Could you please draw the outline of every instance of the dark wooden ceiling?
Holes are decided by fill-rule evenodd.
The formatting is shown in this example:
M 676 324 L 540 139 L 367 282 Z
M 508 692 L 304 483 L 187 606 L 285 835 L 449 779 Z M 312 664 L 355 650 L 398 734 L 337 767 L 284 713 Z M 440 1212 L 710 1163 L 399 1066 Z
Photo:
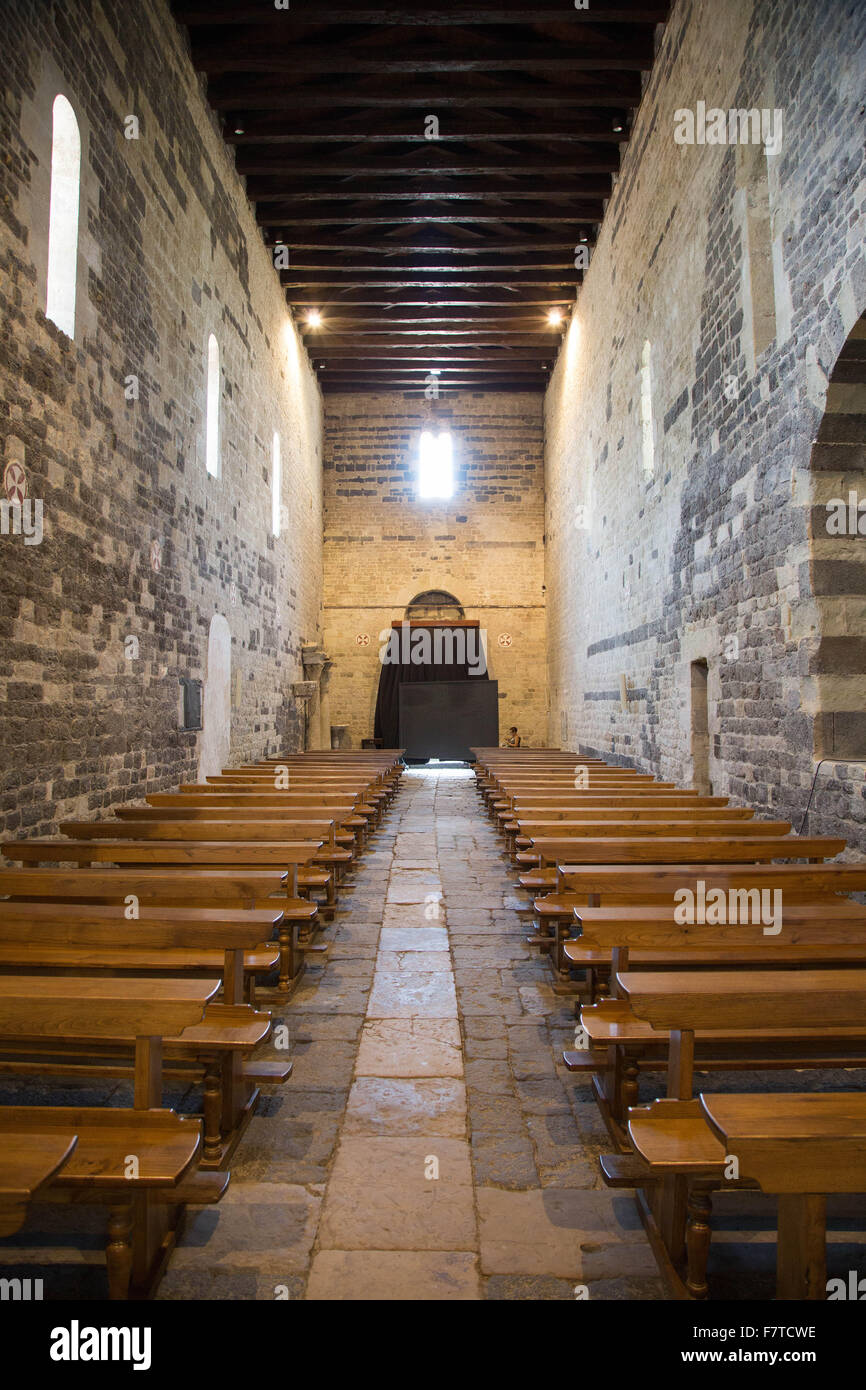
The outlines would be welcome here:
M 272 0 L 173 0 L 174 17 L 188 28 L 194 66 L 208 77 L 208 99 L 220 118 L 268 246 L 285 243 L 290 261 L 280 278 L 324 390 L 399 389 L 422 391 L 435 370 L 442 389 L 544 389 L 583 273 L 575 267 L 577 246 L 591 251 L 641 94 L 641 74 L 652 66 L 655 26 L 667 19 L 669 0 L 589 0 L 589 9 L 576 9 L 572 0 L 534 6 L 503 0 L 497 6 L 462 0 L 445 4 L 371 5 L 360 0 L 290 0 L 290 9 L 276 9 Z M 433 115 L 439 122 L 439 139 L 426 138 Z M 321 314 L 320 327 L 307 324 L 311 310 Z M 563 318 L 557 327 L 547 317 L 557 309 Z

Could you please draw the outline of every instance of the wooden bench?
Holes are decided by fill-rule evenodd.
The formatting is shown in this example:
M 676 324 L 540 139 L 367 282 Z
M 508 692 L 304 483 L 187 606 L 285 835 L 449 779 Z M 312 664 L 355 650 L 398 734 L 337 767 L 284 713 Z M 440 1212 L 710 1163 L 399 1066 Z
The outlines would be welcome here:
M 0 1239 L 16 1233 L 26 1220 L 30 1203 L 38 1190 L 51 1180 L 71 1155 L 78 1141 L 77 1135 L 72 1128 L 51 1133 L 45 1128 L 31 1132 L 23 1128 L 13 1129 L 4 1124 L 4 1110 L 0 1106 L 0 1133 L 2 1140 L 0 1147 Z
M 0 976 L 0 1036 L 37 1038 L 58 1043 L 70 1035 L 85 1034 L 97 1040 L 118 1029 L 134 1037 L 136 1055 L 134 1108 L 130 1109 L 75 1107 L 14 1106 L 0 1109 L 0 1133 L 4 1155 L 13 1153 L 16 1142 L 23 1153 L 36 1138 L 70 1149 L 54 1173 L 27 1189 L 27 1202 L 93 1203 L 110 1208 L 109 1235 L 106 1258 L 111 1298 L 150 1293 L 167 1260 L 185 1204 L 218 1201 L 229 1181 L 226 1173 L 199 1176 L 194 1167 L 201 1143 L 200 1123 L 154 1106 L 153 1098 L 160 1082 L 162 1037 L 199 1022 L 217 983 L 196 981 L 126 981 L 120 986 L 101 979 L 65 980 Z M 70 1135 L 78 1141 L 69 1148 Z
M 818 1119 L 825 1097 L 795 1098 L 789 1105 L 783 1097 L 706 1097 L 706 1105 L 691 1098 L 695 1033 L 703 1031 L 764 1029 L 773 1034 L 797 1029 L 805 1014 L 813 1027 L 836 1030 L 863 1028 L 866 1015 L 866 971 L 758 972 L 748 975 L 723 971 L 666 974 L 623 972 L 618 983 L 637 1017 L 670 1034 L 673 1069 L 669 1072 L 668 1101 L 631 1112 L 628 1133 L 638 1155 L 661 1177 L 652 1189 L 637 1193 L 640 1211 L 655 1249 L 668 1260 L 667 1272 L 679 1270 L 688 1246 L 691 1269 L 687 1282 L 695 1295 L 705 1290 L 709 1190 L 728 1181 L 713 1165 L 711 1144 L 716 1143 L 715 1162 L 732 1154 L 738 1159 L 739 1179 L 802 1199 L 820 1197 L 829 1191 L 863 1191 L 864 1183 L 863 1111 L 828 1105 L 823 1125 Z M 824 1285 L 816 1286 L 815 1273 L 819 1268 L 818 1234 L 823 1247 L 823 1202 L 798 1200 L 780 1206 L 779 1297 L 824 1297 Z M 697 1181 L 699 1200 L 690 1206 L 689 1187 Z M 767 1130 L 772 1120 L 773 1144 L 767 1144 Z M 719 1122 L 705 1126 L 711 1112 Z
M 115 870 L 0 869 L 0 891 L 18 896 L 55 898 L 63 895 L 90 900 L 125 902 L 130 895 L 149 905 L 231 904 L 281 908 L 284 917 L 279 926 L 280 958 L 279 992 L 286 993 L 302 971 L 306 954 L 322 951 L 310 938 L 318 913 L 317 905 L 298 897 L 298 865 L 309 862 L 317 843 L 294 845 L 262 843 L 195 843 L 85 840 L 81 842 L 33 839 L 2 844 L 5 856 L 27 864 L 76 862 L 81 865 L 113 863 L 124 866 Z M 279 870 L 288 863 L 288 872 L 256 873 L 257 865 Z M 274 889 L 286 894 L 270 901 Z
M 577 907 L 665 902 L 674 905 L 674 893 L 686 887 L 698 894 L 701 882 L 705 893 L 720 890 L 726 894 L 775 887 L 790 897 L 806 900 L 828 893 L 866 892 L 866 865 L 835 862 L 823 865 L 800 864 L 724 864 L 705 862 L 701 864 L 658 865 L 584 866 L 558 864 L 555 890 L 533 900 L 537 933 L 532 942 L 551 952 L 556 969 L 566 968 L 561 948 Z
M 0 921 L 0 964 L 51 978 L 113 972 L 109 982 L 116 988 L 145 974 L 150 981 L 155 973 L 187 977 L 204 976 L 210 961 L 213 976 L 225 975 L 222 1001 L 208 1003 L 203 1019 L 180 1036 L 166 1038 L 164 1053 L 173 1062 L 169 1074 L 204 1087 L 204 1163 L 218 1167 L 237 1143 L 259 1100 L 259 1083 L 280 1084 L 290 1079 L 292 1062 L 251 1060 L 251 1053 L 270 1033 L 270 1014 L 258 1011 L 242 1000 L 245 949 L 254 944 L 262 929 L 256 913 L 248 924 L 208 922 L 206 913 L 196 913 L 194 921 L 182 910 L 172 923 L 148 920 L 146 908 L 138 921 L 86 919 L 115 909 L 60 908 L 49 904 L 20 904 L 26 915 L 23 921 Z M 69 1036 L 46 1052 L 36 1036 L 25 1041 L 0 1037 L 0 1071 L 22 1074 L 60 1074 L 114 1079 L 131 1074 L 132 1039 L 121 1034 L 106 1034 L 97 1041 Z M 276 951 L 261 953 L 273 963 Z

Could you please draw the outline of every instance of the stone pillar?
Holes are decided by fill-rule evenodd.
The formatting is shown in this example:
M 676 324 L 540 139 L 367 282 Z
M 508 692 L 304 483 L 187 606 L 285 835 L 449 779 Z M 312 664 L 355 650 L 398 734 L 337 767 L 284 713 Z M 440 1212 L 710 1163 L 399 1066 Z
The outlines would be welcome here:
M 302 647 L 302 658 L 305 680 L 315 684 L 315 691 L 307 706 L 307 743 L 310 750 L 330 749 L 330 711 L 328 693 L 328 678 L 332 664 L 324 652 L 315 643 Z
M 332 663 L 326 659 L 321 671 L 319 690 L 320 733 L 320 748 L 331 750 L 331 723 L 329 686 Z

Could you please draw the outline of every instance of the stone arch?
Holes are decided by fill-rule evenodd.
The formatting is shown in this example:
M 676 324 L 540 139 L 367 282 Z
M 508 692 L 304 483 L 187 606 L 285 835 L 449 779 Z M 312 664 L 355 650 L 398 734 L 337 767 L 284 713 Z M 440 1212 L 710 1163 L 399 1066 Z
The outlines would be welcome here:
M 209 631 L 206 674 L 204 684 L 202 715 L 203 730 L 199 758 L 199 780 L 218 773 L 229 761 L 231 737 L 231 633 L 227 619 L 222 614 L 215 614 L 211 621 Z
M 829 377 L 824 411 L 811 456 L 810 575 L 816 634 L 808 644 L 803 673 L 807 680 L 807 699 L 814 709 L 814 756 L 844 759 L 866 757 L 866 314 L 861 314 L 848 335 Z
M 419 619 L 436 619 L 457 621 L 465 619 L 465 608 L 452 593 L 441 589 L 429 589 L 415 595 L 406 606 L 404 616 L 406 620 Z

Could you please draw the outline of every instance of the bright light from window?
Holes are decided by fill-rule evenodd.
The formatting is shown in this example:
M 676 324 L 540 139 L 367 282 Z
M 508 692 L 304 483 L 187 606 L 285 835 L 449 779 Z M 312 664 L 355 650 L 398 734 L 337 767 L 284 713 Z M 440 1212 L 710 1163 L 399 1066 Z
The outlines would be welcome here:
M 272 498 L 272 533 L 274 537 L 280 537 L 281 490 L 281 462 L 280 439 L 279 433 L 275 432 L 273 438 Z
M 78 125 L 72 106 L 64 96 L 58 94 L 53 104 L 53 124 L 50 192 L 46 316 L 70 337 L 74 339 L 77 266 L 81 145 Z
M 420 438 L 419 473 L 418 493 L 420 498 L 450 498 L 453 494 L 453 475 L 452 438 L 450 433 L 444 431 L 435 436 L 429 431 L 424 431 Z
M 219 347 L 215 336 L 211 334 L 208 340 L 207 369 L 206 440 L 206 466 L 208 474 L 214 477 L 219 477 L 220 417 L 220 370 Z

